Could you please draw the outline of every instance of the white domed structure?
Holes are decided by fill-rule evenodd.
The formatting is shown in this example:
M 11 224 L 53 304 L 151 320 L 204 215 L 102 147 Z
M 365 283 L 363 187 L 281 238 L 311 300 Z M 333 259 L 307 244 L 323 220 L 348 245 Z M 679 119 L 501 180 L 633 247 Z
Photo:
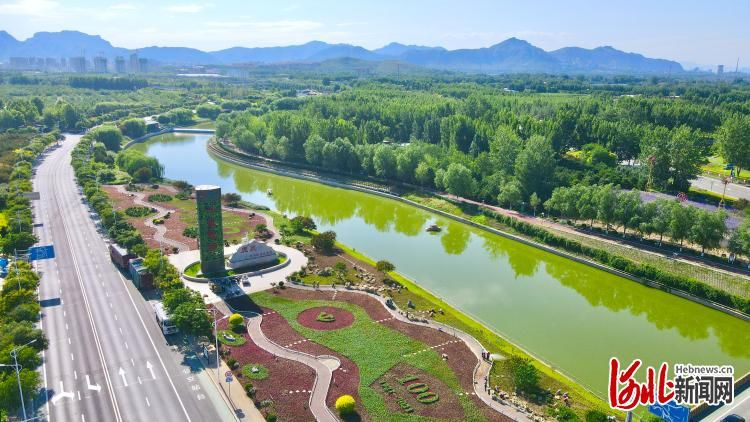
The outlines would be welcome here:
M 232 269 L 236 269 L 256 266 L 277 261 L 277 254 L 275 250 L 265 243 L 257 240 L 253 239 L 239 247 L 239 248 L 228 260 L 228 267 Z

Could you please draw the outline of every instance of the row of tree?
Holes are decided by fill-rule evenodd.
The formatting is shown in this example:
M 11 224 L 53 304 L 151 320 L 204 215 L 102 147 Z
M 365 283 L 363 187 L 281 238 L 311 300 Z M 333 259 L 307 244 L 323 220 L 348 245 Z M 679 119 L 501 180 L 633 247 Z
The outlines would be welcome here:
M 660 199 L 644 201 L 639 191 L 625 191 L 614 185 L 594 186 L 577 185 L 569 188 L 558 188 L 554 190 L 551 198 L 544 203 L 544 207 L 551 213 L 565 218 L 584 221 L 591 225 L 597 220 L 608 231 L 614 226 L 619 226 L 624 237 L 629 229 L 641 236 L 657 235 L 660 244 L 665 236 L 682 246 L 685 239 L 700 246 L 702 250 L 718 248 L 727 231 L 727 214 L 722 210 L 712 211 L 688 205 L 681 204 L 678 200 Z M 740 252 L 750 257 L 750 249 Z

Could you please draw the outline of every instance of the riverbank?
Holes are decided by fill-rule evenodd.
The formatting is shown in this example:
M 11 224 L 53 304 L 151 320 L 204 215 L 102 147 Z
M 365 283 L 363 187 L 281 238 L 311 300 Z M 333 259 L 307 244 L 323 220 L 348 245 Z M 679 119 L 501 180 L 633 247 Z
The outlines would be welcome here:
M 696 280 L 681 276 L 675 276 L 664 272 L 645 264 L 638 264 L 642 270 L 635 273 L 625 270 L 637 268 L 629 260 L 603 251 L 581 246 L 576 242 L 557 242 L 553 247 L 539 241 L 553 235 L 540 228 L 540 236 L 521 236 L 522 232 L 515 234 L 485 224 L 486 220 L 482 221 L 460 212 L 449 212 L 394 194 L 389 191 L 348 184 L 341 181 L 319 176 L 311 172 L 297 172 L 287 168 L 283 169 L 251 162 L 240 156 L 212 138 L 208 145 L 209 154 L 232 163 L 245 167 L 294 178 L 311 181 L 345 189 L 349 189 L 390 198 L 494 234 L 499 235 L 554 254 L 630 280 L 692 301 L 746 321 L 750 321 L 750 301 L 719 290 Z M 593 253 L 579 255 L 560 248 L 560 244 L 576 243 L 575 249 L 586 250 L 592 249 Z M 658 280 L 645 277 L 641 274 L 648 274 L 659 276 Z M 591 256 L 601 256 L 608 258 L 594 260 Z M 619 263 L 618 267 L 610 266 L 612 262 Z

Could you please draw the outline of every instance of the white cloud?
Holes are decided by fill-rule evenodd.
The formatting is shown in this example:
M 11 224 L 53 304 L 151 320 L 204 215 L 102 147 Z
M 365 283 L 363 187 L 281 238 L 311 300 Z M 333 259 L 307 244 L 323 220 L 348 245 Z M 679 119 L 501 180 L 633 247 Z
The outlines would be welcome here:
M 194 4 L 185 4 L 181 5 L 175 5 L 166 7 L 165 10 L 169 12 L 176 13 L 180 13 L 193 14 L 202 12 L 206 7 L 206 5 Z
M 59 6 L 58 2 L 50 0 L 17 0 L 14 2 L 0 4 L 0 15 L 12 15 L 45 18 L 56 17 Z
M 130 3 L 121 3 L 110 6 L 109 9 L 119 11 L 130 11 L 137 10 L 136 6 Z

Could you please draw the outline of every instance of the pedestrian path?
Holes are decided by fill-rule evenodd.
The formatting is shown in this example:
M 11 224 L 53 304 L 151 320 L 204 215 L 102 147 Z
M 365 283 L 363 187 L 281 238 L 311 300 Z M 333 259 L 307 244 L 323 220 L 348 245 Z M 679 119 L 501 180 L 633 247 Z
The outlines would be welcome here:
M 188 245 L 166 237 L 167 227 L 163 224 L 154 224 L 152 220 L 164 218 L 168 213 L 175 211 L 176 210 L 170 210 L 145 200 L 145 194 L 141 192 L 128 192 L 125 185 L 115 185 L 116 189 L 121 193 L 127 195 L 133 195 L 134 203 L 138 205 L 157 210 L 157 215 L 148 217 L 143 220 L 145 225 L 155 230 L 154 239 L 159 242 L 165 244 L 178 248 L 179 251 L 186 251 L 190 249 Z

